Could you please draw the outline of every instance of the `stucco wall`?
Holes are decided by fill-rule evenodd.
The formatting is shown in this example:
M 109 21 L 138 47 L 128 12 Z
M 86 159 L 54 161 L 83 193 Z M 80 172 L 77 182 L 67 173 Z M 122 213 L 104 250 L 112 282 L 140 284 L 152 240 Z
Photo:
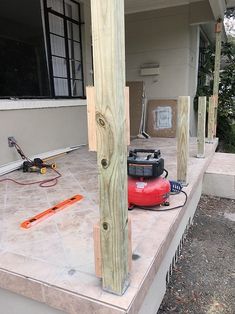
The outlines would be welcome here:
M 198 42 L 199 35 L 198 26 L 190 26 L 190 13 L 189 6 L 179 6 L 181 7 L 169 8 L 155 11 L 131 14 L 126 16 L 126 58 L 127 80 L 144 80 L 146 88 L 146 94 L 148 99 L 174 99 L 180 96 L 188 95 L 192 97 L 192 101 L 195 95 L 197 82 Z M 141 65 L 147 63 L 158 63 L 160 67 L 160 75 L 152 77 L 146 77 L 140 76 L 140 69 Z M 192 102 L 191 107 L 191 120 L 190 131 L 191 135 L 195 135 L 196 129 L 195 115 Z
M 14 148 L 9 148 L 7 140 L 8 136 L 14 136 L 27 155 L 32 155 L 70 146 L 87 143 L 87 131 L 86 106 L 78 106 L 76 107 L 46 108 L 44 109 L 28 109 L 0 111 L 0 145 L 1 149 L 0 158 L 0 166 L 15 160 L 20 159 Z

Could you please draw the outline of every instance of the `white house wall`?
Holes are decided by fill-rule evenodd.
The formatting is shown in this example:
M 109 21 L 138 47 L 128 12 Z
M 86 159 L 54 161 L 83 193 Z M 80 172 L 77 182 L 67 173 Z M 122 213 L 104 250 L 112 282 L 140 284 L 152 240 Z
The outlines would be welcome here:
M 188 50 L 189 48 L 187 7 L 182 8 L 166 9 L 150 12 L 146 12 L 128 15 L 126 17 L 126 58 L 127 80 L 145 80 L 146 84 L 146 91 L 147 95 L 150 99 L 157 98 L 176 98 L 180 93 L 184 95 L 187 91 L 187 82 L 184 80 L 187 73 L 187 66 L 189 62 Z M 160 69 L 160 75 L 156 77 L 145 78 L 140 76 L 140 66 L 145 63 L 159 63 Z
M 199 40 L 199 31 L 198 26 L 190 26 L 189 22 L 190 16 L 189 6 L 182 6 L 178 7 L 163 9 L 155 11 L 132 14 L 126 16 L 126 57 L 127 81 L 136 80 L 144 80 L 146 87 L 146 94 L 148 99 L 174 99 L 181 95 L 189 95 L 193 98 L 195 96 L 197 84 L 197 71 Z M 140 69 L 141 65 L 147 63 L 158 63 L 160 68 L 160 75 L 153 77 L 146 77 L 140 76 Z M 191 135 L 195 135 L 195 116 L 193 110 L 193 106 L 191 106 L 191 128 L 190 126 Z
M 0 166 L 19 159 L 19 157 L 14 148 L 9 148 L 7 141 L 8 136 L 14 136 L 22 148 L 28 156 L 55 150 L 58 149 L 87 143 L 87 133 L 86 106 L 78 106 L 74 107 L 47 108 L 43 109 L 33 109 L 11 110 L 0 111 L 0 145 L 1 149 L 0 160 Z

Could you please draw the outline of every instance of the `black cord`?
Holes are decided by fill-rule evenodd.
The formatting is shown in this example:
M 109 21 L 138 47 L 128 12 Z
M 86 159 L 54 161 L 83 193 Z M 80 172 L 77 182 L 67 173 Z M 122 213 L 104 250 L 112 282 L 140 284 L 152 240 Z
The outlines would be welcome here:
M 173 210 L 180 208 L 182 208 L 187 202 L 188 197 L 186 192 L 182 190 L 180 191 L 179 190 L 179 194 L 181 192 L 185 195 L 185 200 L 183 204 L 172 208 L 161 209 L 157 209 L 149 207 L 138 206 L 136 205 L 130 209 L 128 210 L 131 210 L 135 208 L 138 209 L 142 209 L 150 211 L 163 212 Z
M 27 157 L 24 153 L 20 146 L 15 142 L 13 142 L 13 144 L 18 153 L 21 157 L 23 160 L 27 160 L 28 162 L 32 162 L 32 160 Z
M 168 171 L 164 168 L 165 173 L 165 177 L 163 178 L 167 178 L 168 176 Z

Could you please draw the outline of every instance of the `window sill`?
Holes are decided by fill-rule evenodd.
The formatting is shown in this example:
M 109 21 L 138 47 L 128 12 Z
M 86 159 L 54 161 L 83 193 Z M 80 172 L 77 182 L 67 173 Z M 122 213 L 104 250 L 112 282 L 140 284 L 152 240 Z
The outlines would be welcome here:
M 69 107 L 86 106 L 87 102 L 86 99 L 34 99 L 28 99 L 22 100 L 24 99 L 8 100 L 0 99 L 0 111 L 5 110 L 9 110 L 30 109 L 51 108 L 65 107 Z

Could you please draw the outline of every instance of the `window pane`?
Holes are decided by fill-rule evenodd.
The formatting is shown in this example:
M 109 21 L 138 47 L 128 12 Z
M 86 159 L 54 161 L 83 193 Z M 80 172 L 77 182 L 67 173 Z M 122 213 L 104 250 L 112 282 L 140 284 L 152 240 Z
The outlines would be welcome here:
M 65 0 L 65 15 L 73 19 L 74 20 L 79 21 L 79 8 L 78 4 L 75 3 L 71 1 L 67 0 Z
M 66 79 L 67 75 L 66 60 L 61 58 L 53 57 L 52 56 L 53 72 L 53 76 L 64 77 L 65 77 Z
M 80 43 L 75 42 L 71 40 L 68 40 L 69 46 L 69 58 L 73 60 L 80 61 L 81 61 L 81 52 Z
M 64 36 L 64 28 L 63 19 L 50 13 L 49 14 L 49 22 L 50 32 L 63 36 Z
M 76 24 L 68 21 L 67 23 L 68 31 L 68 38 L 74 40 L 81 42 L 80 41 L 79 27 L 80 26 Z
M 71 77 L 74 79 L 82 79 L 82 66 L 80 62 L 74 60 L 70 60 L 70 67 Z
M 51 34 L 50 36 L 51 42 L 51 51 L 53 55 L 55 55 L 65 57 L 65 47 L 64 38 L 59 37 L 55 35 Z
M 57 12 L 62 14 L 64 13 L 63 10 L 63 1 L 61 0 L 47 0 L 47 7 L 52 9 Z
M 55 94 L 55 96 L 68 96 L 68 83 L 67 79 L 64 79 L 54 78 Z
M 82 81 L 78 80 L 71 80 L 71 84 L 72 96 L 82 97 L 84 96 L 83 93 L 83 86 Z

